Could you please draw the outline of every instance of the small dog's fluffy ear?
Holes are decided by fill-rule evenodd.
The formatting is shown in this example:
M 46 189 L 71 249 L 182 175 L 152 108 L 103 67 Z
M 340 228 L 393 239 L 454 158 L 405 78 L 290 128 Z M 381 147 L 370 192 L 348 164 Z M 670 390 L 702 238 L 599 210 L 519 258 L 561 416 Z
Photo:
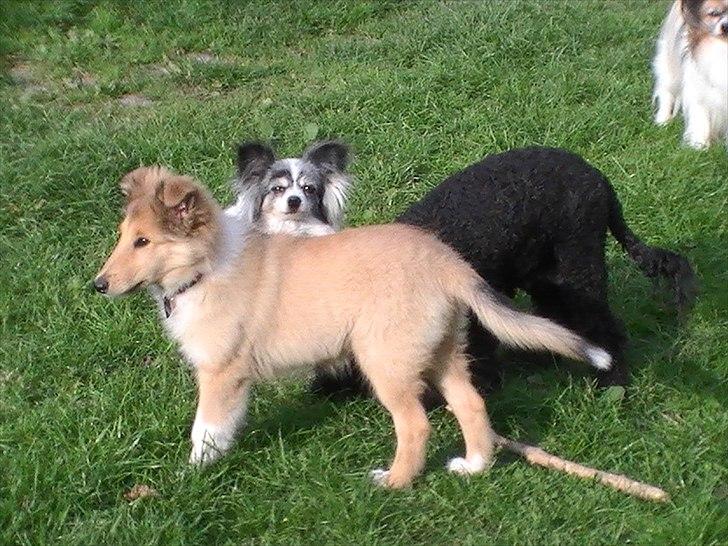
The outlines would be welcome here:
M 144 166 L 136 169 L 126 174 L 121 180 L 119 185 L 122 193 L 126 199 L 127 203 L 142 196 L 152 196 L 160 180 L 167 177 L 173 176 L 173 173 L 163 167 L 155 166 L 148 167 Z
M 352 181 L 346 170 L 350 161 L 349 147 L 341 141 L 332 140 L 313 143 L 304 153 L 302 159 L 315 165 L 326 173 L 326 184 L 323 201 L 327 222 L 336 230 L 342 229 L 344 213 Z
M 347 145 L 339 141 L 333 140 L 331 141 L 323 141 L 312 144 L 304 153 L 301 158 L 320 167 L 328 167 L 340 172 L 344 172 L 349 164 L 349 149 Z
M 192 178 L 181 176 L 172 176 L 160 181 L 157 185 L 155 192 L 155 199 L 156 209 L 165 228 L 172 233 L 180 235 L 190 235 L 203 225 L 207 224 L 210 218 L 210 208 L 207 202 L 208 197 L 205 191 Z
M 237 173 L 238 183 L 240 187 L 259 180 L 264 176 L 266 171 L 275 160 L 275 154 L 271 148 L 261 143 L 255 142 L 246 142 L 238 145 L 237 154 Z
M 706 0 L 681 0 L 681 10 L 685 23 L 690 27 L 694 29 L 701 29 L 705 30 L 705 26 L 703 20 L 703 14 L 701 13 L 701 9 Z

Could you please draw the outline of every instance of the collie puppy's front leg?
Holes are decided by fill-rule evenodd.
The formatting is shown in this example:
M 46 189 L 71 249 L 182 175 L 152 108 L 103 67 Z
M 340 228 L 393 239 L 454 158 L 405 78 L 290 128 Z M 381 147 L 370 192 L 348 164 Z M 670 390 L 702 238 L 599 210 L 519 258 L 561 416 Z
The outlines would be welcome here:
M 240 368 L 232 365 L 219 369 L 199 369 L 197 373 L 198 395 L 198 406 L 191 434 L 192 448 L 189 460 L 191 464 L 203 465 L 215 461 L 229 450 L 235 438 L 235 434 L 244 421 L 251 383 L 248 377 L 242 376 Z

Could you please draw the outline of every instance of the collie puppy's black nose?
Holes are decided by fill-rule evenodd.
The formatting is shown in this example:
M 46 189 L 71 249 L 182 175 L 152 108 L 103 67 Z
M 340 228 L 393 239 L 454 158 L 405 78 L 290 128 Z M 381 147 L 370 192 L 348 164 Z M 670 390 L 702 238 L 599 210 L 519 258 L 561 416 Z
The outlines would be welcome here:
M 99 276 L 93 281 L 93 285 L 96 291 L 102 294 L 107 293 L 109 285 L 108 281 L 104 276 Z
M 292 211 L 296 211 L 300 206 L 302 201 L 300 197 L 296 196 L 292 196 L 287 199 L 288 206 Z

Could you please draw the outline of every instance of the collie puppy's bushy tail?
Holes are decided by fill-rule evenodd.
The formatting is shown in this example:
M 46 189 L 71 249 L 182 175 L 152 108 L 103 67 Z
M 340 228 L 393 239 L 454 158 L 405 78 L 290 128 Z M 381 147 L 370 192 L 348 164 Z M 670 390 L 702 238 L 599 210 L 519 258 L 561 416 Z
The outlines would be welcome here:
M 469 283 L 460 290 L 459 299 L 472 310 L 480 322 L 500 340 L 507 345 L 528 350 L 545 350 L 577 360 L 584 361 L 601 370 L 609 370 L 612 364 L 612 359 L 609 353 L 589 342 L 574 332 L 548 319 L 519 311 L 507 299 L 496 292 L 481 278 L 472 272 Z
M 609 216 L 609 229 L 615 238 L 640 269 L 644 275 L 653 280 L 664 279 L 669 283 L 674 296 L 675 303 L 680 311 L 690 308 L 693 303 L 697 292 L 697 281 L 693 268 L 687 259 L 681 255 L 666 249 L 647 245 L 635 235 L 627 225 L 623 216 L 621 205 L 612 189 Z

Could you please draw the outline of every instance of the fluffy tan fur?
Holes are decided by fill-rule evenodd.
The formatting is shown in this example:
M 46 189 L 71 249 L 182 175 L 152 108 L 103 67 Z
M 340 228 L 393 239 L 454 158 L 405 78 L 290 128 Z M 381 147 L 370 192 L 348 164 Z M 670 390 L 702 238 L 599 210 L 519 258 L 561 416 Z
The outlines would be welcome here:
M 570 331 L 547 320 L 519 312 L 498 297 L 456 252 L 430 235 L 406 225 L 369 226 L 315 238 L 260 234 L 238 221 L 227 219 L 209 193 L 194 181 L 158 168 L 137 170 L 121 182 L 128 199 L 118 244 L 97 278 L 110 296 L 119 295 L 140 286 L 152 287 L 169 314 L 163 323 L 195 370 L 199 394 L 198 409 L 193 429 L 191 463 L 210 462 L 229 449 L 244 417 L 250 384 L 302 366 L 329 365 L 352 353 L 376 395 L 392 416 L 397 440 L 396 454 L 389 470 L 377 470 L 372 475 L 379 484 L 394 488 L 407 486 L 423 467 L 430 424 L 418 397 L 426 381 L 440 390 L 458 421 L 465 440 L 466 456 L 450 462 L 452 472 L 475 474 L 490 466 L 494 441 L 483 400 L 471 385 L 464 350 L 466 314 L 470 308 L 484 325 L 506 343 L 533 349 L 545 349 L 608 368 L 609 356 Z

